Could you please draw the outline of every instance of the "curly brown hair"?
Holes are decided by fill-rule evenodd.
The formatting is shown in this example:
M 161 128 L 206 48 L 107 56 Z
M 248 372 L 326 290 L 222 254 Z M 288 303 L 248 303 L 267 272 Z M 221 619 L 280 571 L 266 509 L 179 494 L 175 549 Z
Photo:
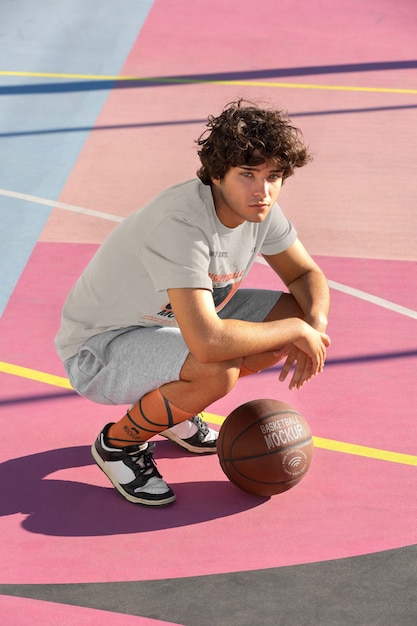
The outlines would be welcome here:
M 241 100 L 227 104 L 220 115 L 216 117 L 212 115 L 208 116 L 207 128 L 196 142 L 201 148 L 198 153 L 202 166 L 197 170 L 197 175 L 204 184 L 211 185 L 212 178 L 222 179 L 230 167 L 245 165 L 253 166 L 263 163 L 267 160 L 272 160 L 283 171 L 283 181 L 293 174 L 296 167 L 301 167 L 313 159 L 303 141 L 301 131 L 293 126 L 285 113 L 281 111 L 264 109 L 242 99 Z

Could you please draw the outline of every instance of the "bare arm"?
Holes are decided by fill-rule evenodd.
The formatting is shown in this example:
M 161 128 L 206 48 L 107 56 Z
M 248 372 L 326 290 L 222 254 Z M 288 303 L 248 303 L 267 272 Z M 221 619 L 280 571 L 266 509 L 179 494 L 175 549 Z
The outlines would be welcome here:
M 322 271 L 305 249 L 301 241 L 297 240 L 285 253 L 265 257 L 270 266 L 283 281 L 296 300 L 304 314 L 303 319 L 312 327 L 319 331 L 324 332 L 327 327 L 330 304 L 330 294 L 327 281 Z M 284 381 L 293 365 L 296 364 L 294 373 L 289 388 L 301 387 L 311 376 L 306 376 L 309 366 L 305 354 L 303 354 L 295 343 L 292 347 L 288 345 L 287 358 L 280 373 L 280 380 Z
M 311 358 L 314 370 L 321 371 L 325 357 L 325 347 L 322 333 L 316 331 L 307 323 L 296 317 L 280 320 L 259 323 L 228 319 L 220 319 L 216 312 L 211 292 L 204 289 L 170 289 L 168 293 L 175 317 L 190 351 L 199 362 L 219 362 L 276 350 L 287 344 L 295 344 Z
M 321 269 L 308 253 L 300 241 L 296 240 L 294 244 L 283 253 L 264 257 L 273 270 L 283 281 L 297 301 L 304 314 L 305 321 L 318 330 L 325 331 L 327 325 L 330 306 L 330 294 L 327 281 Z

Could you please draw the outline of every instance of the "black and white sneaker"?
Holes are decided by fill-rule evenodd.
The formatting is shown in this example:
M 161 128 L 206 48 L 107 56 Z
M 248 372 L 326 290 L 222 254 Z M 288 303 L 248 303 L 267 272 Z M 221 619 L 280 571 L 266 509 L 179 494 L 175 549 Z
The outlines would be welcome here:
M 152 454 L 152 450 L 156 444 L 147 444 L 134 445 L 123 448 L 115 448 L 110 446 L 107 440 L 107 432 L 112 424 L 108 424 L 99 434 L 91 449 L 92 456 L 99 467 L 105 473 L 119 493 L 130 502 L 151 506 L 161 506 L 169 504 L 175 501 L 176 496 L 169 486 L 164 482 L 156 467 Z
M 217 444 L 218 432 L 208 427 L 208 426 L 198 414 L 191 419 L 176 425 L 171 428 L 160 433 L 164 437 L 172 441 L 182 448 L 194 453 L 217 453 Z

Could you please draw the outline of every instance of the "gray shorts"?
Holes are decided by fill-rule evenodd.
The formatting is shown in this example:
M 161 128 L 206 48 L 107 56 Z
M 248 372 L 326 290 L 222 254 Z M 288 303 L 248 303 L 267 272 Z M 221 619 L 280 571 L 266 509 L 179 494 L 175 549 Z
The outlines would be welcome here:
M 97 403 L 114 405 L 133 404 L 148 392 L 166 383 L 179 380 L 181 370 L 189 351 L 178 328 L 133 326 L 127 328 L 104 332 L 88 339 L 75 356 L 67 360 L 64 365 L 72 386 L 81 395 Z M 259 322 L 263 321 L 280 297 L 282 292 L 251 289 L 242 289 L 237 291 L 231 300 L 219 314 L 219 318 Z

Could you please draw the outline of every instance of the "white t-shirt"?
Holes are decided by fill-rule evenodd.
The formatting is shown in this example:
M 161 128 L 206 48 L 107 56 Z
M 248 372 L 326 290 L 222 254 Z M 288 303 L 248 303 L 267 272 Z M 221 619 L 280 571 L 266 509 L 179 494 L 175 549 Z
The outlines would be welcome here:
M 259 253 L 270 255 L 285 251 L 298 237 L 295 230 L 276 203 L 262 223 L 244 223 L 233 229 L 225 227 L 217 217 L 210 187 L 195 179 L 167 189 L 152 201 L 120 223 L 100 247 L 69 294 L 63 309 L 61 326 L 55 341 L 58 354 L 64 361 L 76 354 L 80 346 L 90 337 L 106 331 L 133 326 L 178 326 L 170 308 L 167 288 L 203 288 L 211 290 L 218 311 L 231 299 Z

